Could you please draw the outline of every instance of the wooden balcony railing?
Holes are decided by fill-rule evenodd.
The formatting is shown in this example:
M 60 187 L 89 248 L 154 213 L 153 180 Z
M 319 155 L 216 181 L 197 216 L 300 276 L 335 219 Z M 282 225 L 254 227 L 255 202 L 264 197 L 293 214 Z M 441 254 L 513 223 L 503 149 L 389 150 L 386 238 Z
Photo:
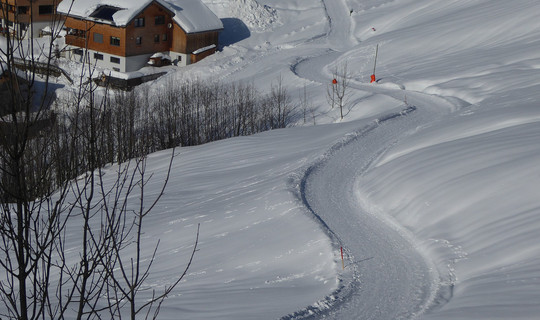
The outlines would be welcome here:
M 86 38 L 74 35 L 67 35 L 66 34 L 65 39 L 67 45 L 77 46 L 83 48 L 87 47 L 86 46 Z

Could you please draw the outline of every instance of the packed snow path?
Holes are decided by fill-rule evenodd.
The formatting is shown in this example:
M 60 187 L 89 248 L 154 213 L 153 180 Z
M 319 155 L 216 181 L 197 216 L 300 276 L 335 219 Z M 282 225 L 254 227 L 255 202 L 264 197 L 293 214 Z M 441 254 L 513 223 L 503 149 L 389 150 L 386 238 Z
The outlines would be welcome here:
M 371 163 L 409 130 L 435 120 L 441 112 L 445 113 L 454 106 L 443 98 L 411 92 L 414 100 L 424 107 L 416 112 L 391 115 L 389 119 L 380 119 L 358 131 L 354 138 L 330 153 L 327 158 L 309 169 L 302 183 L 301 197 L 309 209 L 337 239 L 347 254 L 346 268 L 354 273 L 352 282 L 344 284 L 349 287 L 337 293 L 338 301 L 324 315 L 334 319 L 411 319 L 423 313 L 428 309 L 445 301 L 451 294 L 451 287 L 443 286 L 445 275 L 439 275 L 437 268 L 418 252 L 413 239 L 408 237 L 404 231 L 363 210 L 355 193 L 357 178 L 368 169 Z M 290 68 L 297 76 L 314 81 L 328 77 L 321 68 L 321 61 L 339 60 L 343 50 L 345 56 L 355 51 L 358 41 L 350 36 L 348 18 L 342 14 L 347 10 L 342 2 L 338 1 L 341 5 L 325 5 L 330 27 L 327 37 L 328 43 L 339 51 L 330 50 L 319 56 L 303 59 Z M 359 90 L 386 95 L 396 99 L 396 105 L 404 94 L 399 88 L 373 86 L 351 81 L 351 90 Z M 437 104 L 445 106 L 438 109 Z
M 346 254 L 345 268 L 354 270 L 355 278 L 345 296 L 338 296 L 338 303 L 327 313 L 331 318 L 340 319 L 408 319 L 413 318 L 439 302 L 441 291 L 450 288 L 440 288 L 439 274 L 435 270 L 416 249 L 413 240 L 408 238 L 405 233 L 365 211 L 360 206 L 355 193 L 357 179 L 383 151 L 397 141 L 398 137 L 412 127 L 416 126 L 422 119 L 409 109 L 410 114 L 396 115 L 384 121 L 376 121 L 359 130 L 353 139 L 333 151 L 323 160 L 312 167 L 304 178 L 302 190 L 302 196 L 306 205 L 338 239 L 339 244 L 344 246 Z

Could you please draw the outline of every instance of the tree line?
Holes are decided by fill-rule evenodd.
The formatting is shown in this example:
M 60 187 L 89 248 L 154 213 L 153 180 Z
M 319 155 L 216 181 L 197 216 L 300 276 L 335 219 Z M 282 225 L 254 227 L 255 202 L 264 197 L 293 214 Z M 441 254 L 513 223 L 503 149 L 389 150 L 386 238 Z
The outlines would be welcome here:
M 43 111 L 33 120 L 25 143 L 29 147 L 24 156 L 35 172 L 27 172 L 26 177 L 34 188 L 26 197 L 31 198 L 53 191 L 64 182 L 90 170 L 114 163 L 120 163 L 158 151 L 181 146 L 192 146 L 233 137 L 249 135 L 273 129 L 283 128 L 291 124 L 296 110 L 287 91 L 279 78 L 268 94 L 259 94 L 252 84 L 240 83 L 223 84 L 218 82 L 188 81 L 180 83 L 168 82 L 161 90 L 153 91 L 147 86 L 133 91 L 111 91 L 100 97 L 94 93 L 86 95 L 76 95 L 48 102 L 56 112 Z M 95 150 L 86 153 L 92 131 L 95 135 L 92 145 Z M 4 172 L 1 178 L 7 183 L 12 175 Z M 2 194 L 4 201 L 9 201 L 10 196 L 9 192 Z M 3 145 L 11 142 L 4 140 Z

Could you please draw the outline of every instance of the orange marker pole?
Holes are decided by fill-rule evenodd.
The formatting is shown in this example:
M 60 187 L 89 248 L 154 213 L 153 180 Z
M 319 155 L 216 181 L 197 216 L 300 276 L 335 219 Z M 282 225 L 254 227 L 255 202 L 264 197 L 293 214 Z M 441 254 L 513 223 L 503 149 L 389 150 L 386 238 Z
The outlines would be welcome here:
M 371 76 L 371 81 L 370 83 L 376 82 L 376 78 L 375 73 L 377 60 L 378 54 L 378 45 L 377 43 L 376 50 L 376 51 L 374 63 L 373 74 Z
M 341 246 L 341 253 L 342 267 L 343 271 L 344 269 L 344 262 L 343 253 L 343 249 Z

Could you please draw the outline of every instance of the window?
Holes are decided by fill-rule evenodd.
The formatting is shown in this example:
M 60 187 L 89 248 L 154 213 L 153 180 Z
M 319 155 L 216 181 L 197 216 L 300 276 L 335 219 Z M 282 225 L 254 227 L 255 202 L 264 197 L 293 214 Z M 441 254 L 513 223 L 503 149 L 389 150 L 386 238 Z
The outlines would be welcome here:
M 154 35 L 154 41 L 155 43 L 159 43 L 160 41 L 160 36 L 161 35 L 158 34 Z
M 165 16 L 163 15 L 157 15 L 159 16 L 155 16 L 155 25 L 161 25 L 165 24 Z
M 18 7 L 17 8 L 17 13 L 20 14 L 27 14 L 28 8 L 27 6 L 20 6 Z
M 97 60 L 103 60 L 104 58 L 103 54 L 95 53 L 94 54 L 94 59 Z
M 166 42 L 168 39 L 168 38 L 167 34 L 163 34 L 162 37 L 162 41 Z
M 74 49 L 73 52 L 73 53 L 77 55 L 81 55 L 82 57 L 83 53 L 83 50 L 79 48 L 78 49 Z
M 142 18 L 136 18 L 134 21 L 134 26 L 137 27 L 144 27 L 145 23 L 145 21 L 144 17 L 140 17 Z
M 40 5 L 39 8 L 39 14 L 41 15 L 52 14 L 54 10 L 54 6 L 52 5 Z
M 120 46 L 120 38 L 112 36 L 110 38 L 110 45 L 115 46 Z
M 110 61 L 111 63 L 120 64 L 120 58 L 116 57 L 110 57 Z
M 142 43 L 142 37 L 138 36 L 140 37 L 136 37 L 136 45 L 141 45 Z
M 97 33 L 93 33 L 93 41 L 96 43 L 103 43 L 103 34 Z
M 84 30 L 74 29 L 70 29 L 68 33 L 68 34 L 73 35 L 77 37 L 83 37 L 83 39 L 86 35 L 86 32 Z

